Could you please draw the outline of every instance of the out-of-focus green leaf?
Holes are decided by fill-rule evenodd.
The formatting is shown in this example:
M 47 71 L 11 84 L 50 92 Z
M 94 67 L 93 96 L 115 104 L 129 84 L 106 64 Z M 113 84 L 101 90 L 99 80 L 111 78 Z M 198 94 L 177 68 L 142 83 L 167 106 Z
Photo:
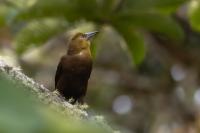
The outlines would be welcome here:
M 128 49 L 130 52 L 133 59 L 134 64 L 139 65 L 143 60 L 145 56 L 145 52 L 146 52 L 144 44 L 145 44 L 144 42 L 144 38 L 138 33 L 133 30 L 133 28 L 127 25 L 120 26 L 118 25 L 118 26 L 114 27 L 118 30 L 125 40 L 128 47 Z
M 65 20 L 56 18 L 51 18 L 53 19 L 45 19 L 32 21 L 30 22 L 22 28 L 20 32 L 16 35 L 15 40 L 16 45 L 16 49 L 19 54 L 23 53 L 25 50 L 31 46 L 38 46 L 46 41 L 50 38 L 61 32 L 65 31 L 68 26 L 67 22 Z
M 72 14 L 75 13 L 79 16 L 76 16 L 80 18 L 79 19 L 81 18 L 82 19 L 94 20 L 94 19 L 98 18 L 99 14 L 97 13 L 101 13 L 99 11 L 99 7 L 96 0 L 74 0 L 73 5 L 73 7 L 71 9 L 72 13 L 71 11 Z M 67 15 L 66 17 L 68 17 Z
M 59 1 L 51 0 L 36 0 L 36 2 L 30 8 L 22 10 L 21 9 L 16 17 L 16 20 L 20 21 L 23 20 L 29 20 L 38 18 L 51 17 L 55 17 L 63 16 L 63 14 L 68 13 L 69 9 L 69 4 L 70 4 L 69 0 L 57 0 Z M 73 15 L 72 13 L 71 15 Z
M 36 0 L 13 0 L 15 1 L 11 0 L 4 0 L 0 1 L 0 26 L 4 26 L 7 25 L 9 26 L 13 24 L 14 23 L 16 23 L 12 21 L 15 20 L 16 17 L 19 12 L 26 9 L 32 5 Z
M 5 21 L 5 13 L 1 7 L 0 8 L 0 27 L 4 26 L 6 22 Z
M 119 16 L 115 21 L 115 18 L 113 23 L 117 22 L 121 22 L 121 24 L 126 25 L 131 25 L 134 27 L 145 29 L 154 32 L 159 33 L 166 36 L 171 39 L 178 41 L 184 40 L 183 39 L 184 37 L 184 33 L 182 28 L 181 27 L 172 17 L 158 14 L 148 13 L 141 14 L 127 13 L 128 14 L 123 14 L 119 15 Z
M 124 1 L 124 10 L 128 10 L 133 12 L 136 11 L 144 12 L 148 13 L 150 11 L 160 11 L 166 13 L 170 13 L 174 12 L 177 8 L 187 1 L 189 0 L 126 0 L 128 1 Z
M 5 78 L 6 76 L 0 72 L 0 132 L 3 133 L 108 133 L 112 130 L 102 127 L 92 120 L 85 120 L 74 118 L 75 116 L 68 116 L 63 117 L 62 113 L 55 112 L 51 109 L 45 105 L 40 103 L 36 96 L 33 96 L 33 93 L 30 92 L 29 89 L 21 85 L 20 82 L 16 83 Z
M 96 57 L 96 49 L 97 51 L 96 47 L 97 49 L 96 42 L 94 40 L 93 43 L 90 47 L 92 56 L 95 57 Z
M 114 8 L 118 2 L 115 0 L 100 0 L 102 1 L 98 3 L 101 9 L 105 14 L 103 15 L 106 15 L 113 11 L 114 9 Z
M 27 8 L 33 4 L 35 4 L 33 3 L 37 0 L 4 0 L 6 4 L 15 8 L 23 9 Z
M 36 130 L 40 128 L 41 120 L 38 116 L 36 112 L 36 108 L 33 108 L 33 106 L 37 106 L 35 102 L 31 101 L 30 94 L 24 90 L 19 86 L 17 86 L 12 82 L 5 79 L 5 75 L 2 75 L 2 73 L 0 73 L 0 121 L 0 132 L 3 133 L 12 133 L 16 132 L 25 133 L 29 132 L 30 129 L 34 129 Z
M 67 17 L 65 18 L 69 21 L 75 21 L 75 20 L 84 18 L 85 19 L 89 19 L 94 18 L 98 16 L 96 12 L 97 12 L 98 7 L 97 6 L 97 2 L 93 0 L 83 0 L 85 1 L 79 0 L 72 0 L 74 1 L 66 0 L 56 0 L 58 1 L 52 0 L 37 0 L 34 5 L 29 8 L 28 9 L 19 11 L 18 15 L 16 16 L 16 20 L 29 20 L 37 18 L 50 17 L 59 17 L 57 16 L 63 17 Z
M 6 18 L 9 12 L 9 8 L 8 7 L 4 5 L 0 5 L 0 27 L 2 27 L 6 25 L 7 25 L 7 18 Z
M 91 43 L 90 50 L 91 48 L 91 53 L 93 58 L 96 58 L 98 49 L 99 48 L 98 45 L 100 41 L 101 35 L 103 33 L 98 34 L 100 35 L 96 35 L 98 36 L 94 38 Z
M 200 31 L 200 1 L 198 0 L 191 0 L 190 4 L 189 5 L 189 10 L 188 8 L 189 12 L 189 20 L 191 24 L 194 29 Z

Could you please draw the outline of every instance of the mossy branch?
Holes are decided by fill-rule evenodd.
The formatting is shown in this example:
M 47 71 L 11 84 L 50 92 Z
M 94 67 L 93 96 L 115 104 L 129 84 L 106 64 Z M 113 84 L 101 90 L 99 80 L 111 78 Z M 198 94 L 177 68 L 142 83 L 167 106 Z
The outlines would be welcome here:
M 66 102 L 64 98 L 58 94 L 50 92 L 49 90 L 42 85 L 38 83 L 35 82 L 35 81 L 24 74 L 23 74 L 19 68 L 8 65 L 5 61 L 1 60 L 0 61 L 0 70 L 1 74 L 2 72 L 6 74 L 9 77 L 16 82 L 18 82 L 25 86 L 25 87 L 30 89 L 30 91 L 36 94 L 37 97 L 38 95 L 39 101 L 40 99 L 43 103 L 51 105 L 56 106 L 58 110 L 62 110 L 62 112 L 66 112 L 68 114 L 66 115 L 71 115 L 83 117 L 87 117 L 88 116 L 87 112 L 77 108 L 77 107 L 70 104 L 71 103 Z

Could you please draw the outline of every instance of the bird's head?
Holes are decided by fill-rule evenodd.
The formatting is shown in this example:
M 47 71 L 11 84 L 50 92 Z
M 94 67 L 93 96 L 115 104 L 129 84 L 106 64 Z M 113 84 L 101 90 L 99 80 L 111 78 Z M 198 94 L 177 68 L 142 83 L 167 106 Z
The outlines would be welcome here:
M 94 32 L 81 33 L 77 33 L 74 35 L 69 43 L 68 48 L 67 54 L 71 55 L 73 54 L 77 54 L 84 50 L 90 50 L 90 45 L 92 37 L 98 33 L 98 31 L 94 31 Z

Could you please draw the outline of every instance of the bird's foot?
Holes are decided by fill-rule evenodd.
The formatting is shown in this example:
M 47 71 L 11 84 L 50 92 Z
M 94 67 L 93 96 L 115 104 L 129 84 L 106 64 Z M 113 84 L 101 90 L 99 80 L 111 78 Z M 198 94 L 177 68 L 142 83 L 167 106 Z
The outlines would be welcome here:
M 58 96 L 61 94 L 56 90 L 54 90 L 53 93 L 54 94 Z
M 89 108 L 89 105 L 86 103 L 82 104 L 79 104 L 78 107 L 83 110 L 85 110 Z

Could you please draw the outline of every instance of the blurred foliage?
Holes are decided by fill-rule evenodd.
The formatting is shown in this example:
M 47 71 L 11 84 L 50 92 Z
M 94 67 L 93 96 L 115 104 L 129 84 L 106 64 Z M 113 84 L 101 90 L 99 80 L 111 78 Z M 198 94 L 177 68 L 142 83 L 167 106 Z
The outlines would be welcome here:
M 68 26 L 66 22 L 62 19 L 55 19 L 51 18 L 53 19 L 46 19 L 34 21 L 32 21 L 23 27 L 20 32 L 16 36 L 16 49 L 18 53 L 22 53 L 23 52 L 32 45 L 38 46 L 44 43 L 45 43 L 45 41 L 59 33 L 64 31 L 67 27 Z
M 194 130 L 198 133 L 199 127 L 198 117 L 200 101 L 200 91 L 199 87 L 200 83 L 200 24 L 200 0 L 0 0 L 0 26 L 4 30 L 0 30 L 0 36 L 7 41 L 0 41 L 7 46 L 10 40 L 12 55 L 17 54 L 17 58 L 24 71 L 30 74 L 35 79 L 43 84 L 48 85 L 50 89 L 54 89 L 54 83 L 53 79 L 55 72 L 56 66 L 60 58 L 66 51 L 66 33 L 77 32 L 85 32 L 93 30 L 100 30 L 99 34 L 93 41 L 91 47 L 93 55 L 97 58 L 94 61 L 94 68 L 90 80 L 87 96 L 88 103 L 95 109 L 106 112 L 109 116 L 113 117 L 112 120 L 134 132 L 173 133 L 190 133 L 189 131 Z M 131 103 L 128 111 L 123 114 L 127 102 Z M 8 32 L 8 40 L 4 35 L 4 31 Z M 137 69 L 131 68 L 131 64 L 135 64 Z M 129 56 L 132 58 L 131 63 Z
M 33 46 L 38 46 L 51 38 L 55 35 L 62 32 L 67 29 L 67 24 L 72 24 L 81 20 L 85 20 L 88 22 L 94 22 L 99 28 L 105 25 L 113 26 L 119 33 L 124 39 L 133 58 L 134 64 L 140 64 L 143 60 L 145 56 L 145 48 L 143 38 L 137 35 L 140 30 L 143 30 L 151 32 L 155 32 L 173 40 L 180 41 L 184 38 L 184 34 L 182 29 L 175 19 L 171 15 L 180 5 L 184 4 L 188 0 L 139 0 L 141 1 L 133 0 L 84 0 L 86 1 L 78 0 L 72 0 L 74 1 L 66 0 L 14 0 L 16 1 L 8 0 L 4 0 L 7 6 L 12 9 L 11 16 L 8 21 L 12 25 L 15 23 L 22 24 L 21 28 L 17 31 L 14 43 L 16 44 L 17 53 L 21 54 L 29 48 Z M 3 10 L 6 9 L 1 8 L 0 14 L 0 18 L 6 17 Z M 129 29 L 128 36 L 125 31 Z M 6 22 L 0 21 L 3 25 Z M 143 35 L 139 32 L 140 36 Z
M 200 1 L 196 0 L 192 0 L 190 3 L 189 8 L 189 18 L 191 19 L 189 19 L 191 23 L 191 24 L 194 29 L 199 31 L 200 29 L 200 14 L 199 16 L 200 10 Z
M 0 5 L 0 27 L 2 27 L 6 25 L 7 25 L 7 16 L 9 13 L 10 8 L 4 5 Z
M 37 100 L 37 96 L 35 96 L 26 88 L 21 85 L 15 81 L 14 82 L 8 79 L 5 75 L 1 73 L 0 78 L 0 132 L 3 133 L 59 133 L 64 133 L 62 132 L 71 133 L 80 133 L 84 132 L 91 133 L 103 133 L 110 132 L 109 130 L 105 129 L 96 123 L 91 120 L 82 120 L 79 118 L 74 118 L 70 116 L 66 117 L 59 114 L 48 107 L 44 105 Z
M 133 51 L 131 53 L 133 58 L 133 62 L 136 62 L 134 63 L 139 64 L 144 58 L 145 53 L 144 40 L 141 36 L 142 35 L 138 33 L 134 33 L 134 32 L 129 25 L 124 25 L 124 27 L 120 26 L 116 26 L 116 29 L 122 34 L 128 45 L 127 44 L 129 51 Z

